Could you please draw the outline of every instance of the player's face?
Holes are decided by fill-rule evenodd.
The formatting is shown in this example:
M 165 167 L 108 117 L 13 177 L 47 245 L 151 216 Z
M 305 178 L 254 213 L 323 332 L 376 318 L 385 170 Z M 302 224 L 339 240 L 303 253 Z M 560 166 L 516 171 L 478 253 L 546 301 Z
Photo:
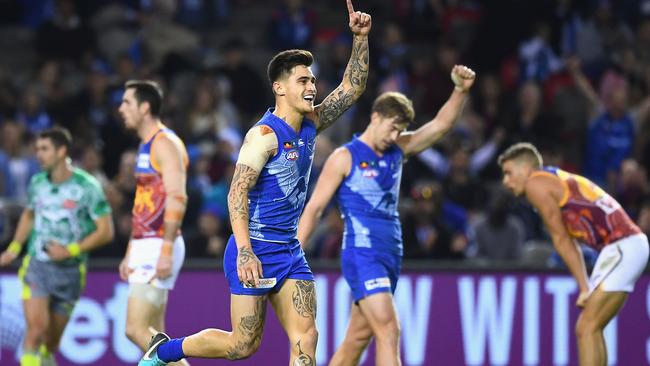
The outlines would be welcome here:
M 42 169 L 46 171 L 50 171 L 59 163 L 65 159 L 65 148 L 63 147 L 56 148 L 51 139 L 47 138 L 40 138 L 36 140 L 36 156 L 39 163 Z
M 397 117 L 386 117 L 374 112 L 372 118 L 375 119 L 376 126 L 374 135 L 375 139 L 375 146 L 381 151 L 385 151 L 396 142 L 401 133 L 406 130 L 407 124 L 397 122 Z
M 124 121 L 125 125 L 128 129 L 136 129 L 140 125 L 143 118 L 143 114 L 140 109 L 134 94 L 136 90 L 132 88 L 128 88 L 124 93 L 123 97 L 122 102 L 119 108 L 119 112 L 121 116 Z
M 285 95 L 288 104 L 297 111 L 302 114 L 310 113 L 314 111 L 314 103 L 316 96 L 316 79 L 313 74 L 311 68 L 303 65 L 299 65 L 294 67 L 290 74 L 282 83 L 286 93 Z
M 507 160 L 502 165 L 503 178 L 502 181 L 503 185 L 512 192 L 515 196 L 519 196 L 523 194 L 525 189 L 525 185 L 531 170 L 531 169 L 526 163 L 513 160 Z

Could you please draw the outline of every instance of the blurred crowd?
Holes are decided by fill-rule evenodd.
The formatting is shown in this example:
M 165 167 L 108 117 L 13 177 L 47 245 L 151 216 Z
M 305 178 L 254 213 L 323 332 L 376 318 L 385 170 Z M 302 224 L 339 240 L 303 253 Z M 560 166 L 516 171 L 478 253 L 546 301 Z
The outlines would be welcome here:
M 512 142 L 531 141 L 542 151 L 546 163 L 587 176 L 617 198 L 646 234 L 650 234 L 650 121 L 650 0 L 523 1 L 435 0 L 353 0 L 355 7 L 372 15 L 370 78 L 362 99 L 319 139 L 311 180 L 312 188 L 325 160 L 332 150 L 365 128 L 373 99 L 383 91 L 400 91 L 413 99 L 417 117 L 411 130 L 433 118 L 453 89 L 449 74 L 453 64 L 465 64 L 477 71 L 477 82 L 457 124 L 438 144 L 405 164 L 400 205 L 406 258 L 428 260 L 513 260 L 558 264 L 542 224 L 530 207 L 500 189 L 500 173 L 495 157 Z M 149 78 L 161 82 L 166 94 L 162 120 L 184 140 L 189 151 L 188 208 L 183 227 L 189 257 L 221 257 L 230 232 L 226 197 L 242 137 L 274 101 L 264 68 L 275 52 L 293 47 L 312 50 L 320 101 L 339 83 L 350 55 L 351 40 L 344 1 L 256 0 L 27 0 L 0 4 L 0 244 L 10 241 L 17 217 L 24 204 L 29 178 L 39 170 L 31 143 L 36 132 L 57 124 L 72 130 L 75 141 L 74 163 L 100 179 L 114 213 L 116 240 L 94 256 L 122 257 L 130 234 L 130 212 L 135 189 L 134 170 L 138 138 L 124 127 L 117 111 L 126 79 Z M 311 258 L 337 259 L 343 227 L 336 204 L 331 204 L 306 250 Z

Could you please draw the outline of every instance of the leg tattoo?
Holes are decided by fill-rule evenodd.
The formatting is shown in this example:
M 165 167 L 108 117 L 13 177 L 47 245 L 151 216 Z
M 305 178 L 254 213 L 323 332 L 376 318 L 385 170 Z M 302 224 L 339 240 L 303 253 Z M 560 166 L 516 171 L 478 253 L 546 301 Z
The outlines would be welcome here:
M 295 309 L 302 317 L 315 319 L 316 313 L 316 304 L 315 287 L 313 281 L 299 280 L 296 283 L 296 288 L 292 295 L 293 304 Z
M 263 332 L 266 310 L 266 299 L 262 297 L 257 299 L 253 315 L 250 315 L 241 317 L 240 322 L 237 328 L 240 334 L 240 339 L 227 353 L 227 359 L 240 359 L 249 356 L 256 347 L 260 343 Z
M 301 348 L 300 341 L 298 341 L 296 345 L 298 349 L 299 354 L 297 358 L 294 361 L 293 366 L 314 366 L 315 364 L 314 360 L 307 354 L 303 352 Z

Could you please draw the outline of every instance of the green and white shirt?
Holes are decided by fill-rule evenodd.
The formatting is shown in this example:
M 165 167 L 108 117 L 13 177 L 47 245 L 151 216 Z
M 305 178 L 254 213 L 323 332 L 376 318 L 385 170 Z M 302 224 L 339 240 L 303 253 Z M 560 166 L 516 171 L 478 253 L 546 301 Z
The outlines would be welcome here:
M 73 168 L 73 174 L 69 179 L 59 184 L 54 184 L 50 180 L 47 172 L 42 172 L 32 177 L 28 189 L 28 202 L 27 207 L 34 212 L 34 221 L 28 244 L 28 254 L 39 261 L 51 261 L 45 248 L 52 240 L 66 246 L 71 243 L 80 241 L 96 229 L 95 221 L 103 216 L 111 214 L 111 209 L 107 202 L 103 191 L 99 183 L 93 176 L 79 168 Z M 65 261 L 67 265 L 87 260 L 87 253 L 83 253 L 78 259 Z

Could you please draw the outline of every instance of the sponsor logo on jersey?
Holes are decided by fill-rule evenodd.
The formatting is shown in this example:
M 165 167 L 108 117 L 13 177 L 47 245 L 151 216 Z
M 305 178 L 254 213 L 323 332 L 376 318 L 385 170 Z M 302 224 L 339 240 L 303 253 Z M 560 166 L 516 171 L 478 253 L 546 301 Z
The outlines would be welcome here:
M 287 160 L 295 161 L 298 159 L 299 155 L 299 151 L 294 149 L 287 152 L 286 155 Z
M 374 290 L 374 289 L 387 287 L 390 288 L 391 286 L 390 279 L 387 277 L 380 277 L 382 278 L 378 278 L 367 280 L 363 283 L 367 291 Z
M 149 159 L 150 161 L 150 155 L 145 153 L 141 153 L 138 155 L 137 162 L 137 167 L 140 168 L 145 169 L 149 168 L 150 164 Z

